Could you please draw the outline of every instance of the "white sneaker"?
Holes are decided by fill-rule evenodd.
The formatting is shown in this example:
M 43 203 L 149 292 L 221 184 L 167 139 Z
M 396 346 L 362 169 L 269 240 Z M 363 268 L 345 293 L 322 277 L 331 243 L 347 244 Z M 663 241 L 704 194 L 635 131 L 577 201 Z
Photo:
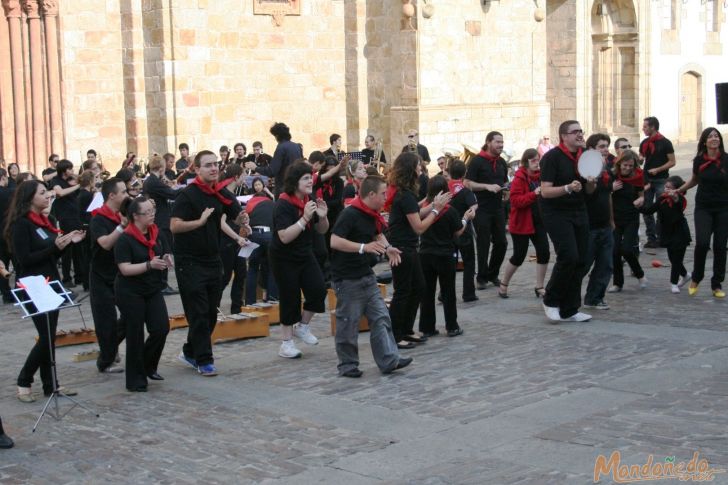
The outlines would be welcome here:
M 284 340 L 281 345 L 279 351 L 278 355 L 285 358 L 300 358 L 302 354 L 300 350 L 295 346 L 294 340 Z
M 543 306 L 545 313 L 546 317 L 552 322 L 557 322 L 561 321 L 561 320 L 558 307 L 550 307 L 544 304 L 541 305 Z
M 683 277 L 681 276 L 678 281 L 677 286 L 681 288 L 688 282 L 691 281 L 692 276 L 692 272 L 687 272 L 687 274 Z
M 646 289 L 648 281 L 646 277 L 643 276 L 642 278 L 639 278 L 639 285 L 640 289 Z
M 671 287 L 671 291 L 673 294 L 677 294 L 681 292 L 680 288 L 679 283 L 677 284 L 672 284 Z
M 622 287 L 616 285 L 612 285 L 607 291 L 609 293 L 617 293 L 622 291 Z
M 294 325 L 293 331 L 293 335 L 301 339 L 308 345 L 318 345 L 318 339 L 311 333 L 309 324 L 298 323 Z
M 565 318 L 559 319 L 562 321 L 585 322 L 591 320 L 592 316 L 588 314 L 580 312 L 577 312 L 577 313 L 567 318 Z

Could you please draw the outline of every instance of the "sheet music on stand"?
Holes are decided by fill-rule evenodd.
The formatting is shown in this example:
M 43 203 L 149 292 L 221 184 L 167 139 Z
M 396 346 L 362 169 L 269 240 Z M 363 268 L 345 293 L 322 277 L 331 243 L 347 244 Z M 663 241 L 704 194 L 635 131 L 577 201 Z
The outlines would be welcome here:
M 338 159 L 341 160 L 347 155 L 350 157 L 350 161 L 362 161 L 365 157 L 364 153 L 360 151 L 355 151 L 357 152 L 350 152 L 346 153 L 340 152 L 338 155 Z

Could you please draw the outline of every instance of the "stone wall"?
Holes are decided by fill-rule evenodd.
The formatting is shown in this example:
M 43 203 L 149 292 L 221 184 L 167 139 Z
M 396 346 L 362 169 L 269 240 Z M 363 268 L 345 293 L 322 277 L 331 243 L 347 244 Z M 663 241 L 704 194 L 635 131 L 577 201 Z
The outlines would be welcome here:
M 577 43 L 579 38 L 577 34 L 577 9 L 575 0 L 550 0 L 546 2 L 547 14 L 546 20 L 547 26 L 546 44 L 548 45 L 548 57 L 549 65 L 546 73 L 547 85 L 547 97 L 551 105 L 551 127 L 550 132 L 553 139 L 558 141 L 558 126 L 562 121 L 577 118 Z

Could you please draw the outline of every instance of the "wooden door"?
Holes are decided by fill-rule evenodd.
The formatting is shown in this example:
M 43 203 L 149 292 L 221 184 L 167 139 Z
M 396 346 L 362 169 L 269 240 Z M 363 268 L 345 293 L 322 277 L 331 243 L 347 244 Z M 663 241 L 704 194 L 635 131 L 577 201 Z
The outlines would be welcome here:
M 697 141 L 699 134 L 700 116 L 699 103 L 699 77 L 689 71 L 681 76 L 680 93 L 680 132 L 679 137 L 681 142 L 692 141 Z

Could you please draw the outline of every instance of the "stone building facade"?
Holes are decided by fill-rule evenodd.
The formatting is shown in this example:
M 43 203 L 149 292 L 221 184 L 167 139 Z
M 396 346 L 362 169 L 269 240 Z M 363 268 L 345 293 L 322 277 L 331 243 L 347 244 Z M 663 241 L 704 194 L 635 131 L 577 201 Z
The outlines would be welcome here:
M 545 132 L 554 135 L 560 120 L 578 118 L 586 128 L 637 138 L 643 116 L 658 115 L 665 135 L 685 141 L 696 139 L 700 128 L 715 123 L 714 83 L 728 80 L 728 64 L 725 53 L 727 4 L 720 0 L 380 0 L 25 0 L 2 0 L 4 14 L 0 20 L 0 158 L 39 172 L 51 151 L 80 162 L 88 148 L 95 148 L 109 167 L 117 167 L 128 150 L 142 155 L 172 151 L 186 141 L 193 151 L 260 139 L 270 153 L 275 143 L 267 130 L 274 121 L 285 121 L 306 152 L 327 147 L 329 133 L 340 133 L 348 150 L 360 148 L 367 133 L 381 140 L 390 158 L 406 143 L 406 130 L 419 129 L 421 140 L 436 154 L 443 146 L 466 142 L 479 147 L 487 130 L 499 129 L 516 152 L 534 144 Z

